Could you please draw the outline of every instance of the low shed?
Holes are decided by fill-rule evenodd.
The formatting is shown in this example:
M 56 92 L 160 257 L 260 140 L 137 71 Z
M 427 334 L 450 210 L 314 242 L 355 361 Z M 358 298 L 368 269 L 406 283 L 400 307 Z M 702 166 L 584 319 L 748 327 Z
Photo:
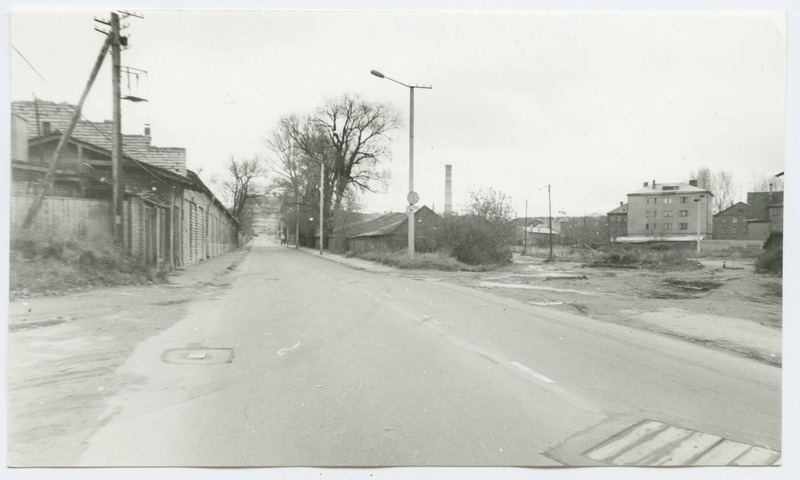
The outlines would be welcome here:
M 329 246 L 332 251 L 344 252 L 349 251 L 356 253 L 397 251 L 408 247 L 408 215 L 404 213 L 389 213 L 362 223 L 350 225 L 345 229 L 336 229 L 331 236 Z M 440 217 L 427 206 L 423 206 L 414 213 L 415 222 L 415 251 L 430 251 L 435 249 L 436 239 L 436 231 Z

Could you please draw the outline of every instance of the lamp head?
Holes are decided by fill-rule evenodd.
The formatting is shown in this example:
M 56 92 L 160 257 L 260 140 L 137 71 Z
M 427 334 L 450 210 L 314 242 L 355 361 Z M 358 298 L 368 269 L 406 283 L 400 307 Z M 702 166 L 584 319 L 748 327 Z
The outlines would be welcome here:
M 371 70 L 371 72 L 370 73 L 375 76 L 381 78 L 385 78 L 384 74 L 376 70 Z

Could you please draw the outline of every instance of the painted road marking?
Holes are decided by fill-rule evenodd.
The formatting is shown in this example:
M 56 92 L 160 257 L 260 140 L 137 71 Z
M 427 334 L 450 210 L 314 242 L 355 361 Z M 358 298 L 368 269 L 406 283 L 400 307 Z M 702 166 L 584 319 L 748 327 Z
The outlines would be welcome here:
M 749 446 L 741 443 L 725 440 L 707 452 L 694 463 L 697 465 L 705 466 L 722 465 L 727 465 L 733 462 L 738 457 L 742 455 L 745 451 L 749 449 Z
M 675 466 L 684 465 L 697 457 L 700 452 L 706 451 L 722 440 L 720 437 L 713 435 L 697 432 L 695 432 L 685 439 L 660 461 L 654 464 L 661 466 Z
M 781 453 L 776 451 L 730 440 L 717 436 L 666 424 L 651 420 L 644 420 L 584 453 L 589 459 L 616 466 L 681 466 L 766 465 L 775 465 L 780 463 Z
M 540 374 L 521 364 L 517 362 L 509 362 L 510 365 L 512 365 L 526 373 L 541 381 L 545 383 L 554 383 L 554 381 L 545 376 Z
M 652 432 L 666 428 L 666 425 L 659 422 L 651 421 L 639 425 L 626 435 L 619 438 L 605 445 L 591 451 L 587 456 L 594 460 L 601 461 L 605 461 L 619 454 L 629 447 L 639 442 L 643 438 Z

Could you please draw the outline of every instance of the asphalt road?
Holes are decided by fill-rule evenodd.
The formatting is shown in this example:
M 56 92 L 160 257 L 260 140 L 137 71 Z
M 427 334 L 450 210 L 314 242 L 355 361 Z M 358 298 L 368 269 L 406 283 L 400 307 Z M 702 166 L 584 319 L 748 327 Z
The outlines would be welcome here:
M 717 456 L 751 448 L 750 456 L 772 464 L 781 446 L 781 369 L 675 339 L 500 298 L 483 291 L 436 282 L 359 271 L 294 249 L 256 245 L 232 276 L 233 285 L 224 296 L 190 305 L 183 320 L 139 345 L 118 373 L 137 379 L 134 386 L 113 398 L 106 415 L 109 419 L 76 465 L 89 466 L 541 466 L 651 463 L 666 451 L 677 461 L 682 450 L 715 447 Z M 670 437 L 646 452 L 617 450 L 612 457 L 607 452 L 636 435 L 635 427 L 660 425 Z

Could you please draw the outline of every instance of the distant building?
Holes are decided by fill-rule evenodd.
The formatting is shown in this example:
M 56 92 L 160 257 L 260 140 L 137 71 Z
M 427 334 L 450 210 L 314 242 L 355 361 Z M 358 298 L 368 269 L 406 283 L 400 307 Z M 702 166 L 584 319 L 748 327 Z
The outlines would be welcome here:
M 773 233 L 782 235 L 783 231 L 783 209 L 784 191 L 775 191 L 773 192 L 748 192 L 747 197 L 746 221 L 747 223 L 747 238 L 751 240 L 766 241 Z
M 343 228 L 335 228 L 327 243 L 330 250 L 336 252 L 345 252 L 364 253 L 372 251 L 384 252 L 401 250 L 408 247 L 408 215 L 404 213 L 388 213 L 362 223 L 352 223 Z M 437 227 L 440 217 L 426 206 L 422 206 L 414 214 L 415 222 L 415 251 L 429 251 L 435 248 Z
M 247 234 L 264 235 L 277 237 L 279 235 L 281 226 L 281 200 L 276 196 L 265 196 L 253 199 L 249 199 L 246 203 L 240 220 L 242 224 L 242 228 Z
M 696 180 L 690 180 L 689 183 L 667 183 L 661 184 L 644 182 L 643 188 L 628 194 L 627 215 L 627 236 L 619 237 L 616 241 L 644 241 L 648 240 L 675 241 L 694 241 L 699 234 L 703 239 L 711 239 L 713 218 L 711 212 L 713 196 L 709 190 L 698 187 Z
M 619 207 L 607 213 L 607 219 L 609 238 L 610 241 L 614 241 L 615 238 L 627 236 L 628 228 L 627 230 L 628 214 L 628 205 L 621 201 Z
M 748 230 L 746 216 L 748 205 L 743 202 L 739 202 L 714 215 L 713 230 L 713 238 L 723 240 L 723 239 L 732 240 L 748 240 Z
M 560 241 L 560 233 L 554 229 L 552 231 L 540 222 L 536 222 L 536 226 L 528 226 L 527 228 L 520 226 L 516 227 L 515 232 L 515 244 L 527 246 L 537 246 L 541 247 L 549 245 L 551 237 L 553 245 L 558 245 Z

